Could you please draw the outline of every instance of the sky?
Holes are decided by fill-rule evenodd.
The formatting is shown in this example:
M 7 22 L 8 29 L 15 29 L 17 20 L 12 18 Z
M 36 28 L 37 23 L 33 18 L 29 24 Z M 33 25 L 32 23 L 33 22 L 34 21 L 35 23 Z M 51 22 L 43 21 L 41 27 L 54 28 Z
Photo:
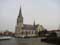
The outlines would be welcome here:
M 43 27 L 49 30 L 58 29 L 58 28 L 60 24 L 60 19 L 59 21 L 60 17 L 59 19 L 60 15 L 60 0 L 0 0 L 0 31 L 5 31 L 6 30 L 13 31 L 14 33 L 16 24 L 18 13 L 19 15 L 19 10 L 21 6 L 22 12 L 22 14 L 24 18 L 24 24 L 32 24 L 33 25 L 35 19 L 35 23 L 38 24 L 43 25 Z

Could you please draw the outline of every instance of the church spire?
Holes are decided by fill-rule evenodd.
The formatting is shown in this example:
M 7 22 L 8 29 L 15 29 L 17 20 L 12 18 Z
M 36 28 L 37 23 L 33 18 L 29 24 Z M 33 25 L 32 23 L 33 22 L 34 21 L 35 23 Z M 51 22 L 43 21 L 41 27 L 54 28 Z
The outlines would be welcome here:
M 34 27 L 35 25 L 35 19 L 34 21 Z
M 35 29 L 35 19 L 33 25 L 34 27 L 34 31 Z
M 19 16 L 17 17 L 22 17 L 22 14 L 21 7 L 20 5 Z
M 22 22 L 23 24 L 23 18 L 21 10 L 21 5 L 20 7 L 19 14 L 17 19 L 17 23 L 18 23 Z

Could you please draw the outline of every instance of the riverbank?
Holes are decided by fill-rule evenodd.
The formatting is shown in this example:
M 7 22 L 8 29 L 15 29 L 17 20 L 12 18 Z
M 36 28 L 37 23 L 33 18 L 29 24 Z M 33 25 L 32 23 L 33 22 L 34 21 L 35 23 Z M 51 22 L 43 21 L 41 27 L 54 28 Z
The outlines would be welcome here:
M 14 38 L 10 40 L 0 41 L 0 45 L 56 45 L 54 44 L 43 42 L 41 42 L 41 38 Z
M 8 40 L 12 38 L 13 37 L 7 36 L 0 36 L 0 41 L 3 40 Z

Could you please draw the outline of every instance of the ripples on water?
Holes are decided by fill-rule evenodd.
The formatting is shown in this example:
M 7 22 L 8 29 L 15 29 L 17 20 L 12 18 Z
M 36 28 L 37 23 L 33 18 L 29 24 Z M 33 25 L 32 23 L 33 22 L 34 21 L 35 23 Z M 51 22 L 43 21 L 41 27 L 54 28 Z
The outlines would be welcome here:
M 25 38 L 27 39 L 21 38 L 14 38 L 10 40 L 8 40 L 0 41 L 0 45 L 54 45 L 52 44 L 45 43 L 40 41 L 40 38 Z

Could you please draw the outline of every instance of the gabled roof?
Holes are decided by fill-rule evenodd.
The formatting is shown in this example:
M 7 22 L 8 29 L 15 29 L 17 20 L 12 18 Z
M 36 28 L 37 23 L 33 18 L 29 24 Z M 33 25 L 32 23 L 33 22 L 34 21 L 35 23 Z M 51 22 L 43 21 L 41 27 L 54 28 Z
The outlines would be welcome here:
M 25 24 L 24 25 L 23 29 L 26 30 L 35 30 L 34 26 L 33 25 Z

